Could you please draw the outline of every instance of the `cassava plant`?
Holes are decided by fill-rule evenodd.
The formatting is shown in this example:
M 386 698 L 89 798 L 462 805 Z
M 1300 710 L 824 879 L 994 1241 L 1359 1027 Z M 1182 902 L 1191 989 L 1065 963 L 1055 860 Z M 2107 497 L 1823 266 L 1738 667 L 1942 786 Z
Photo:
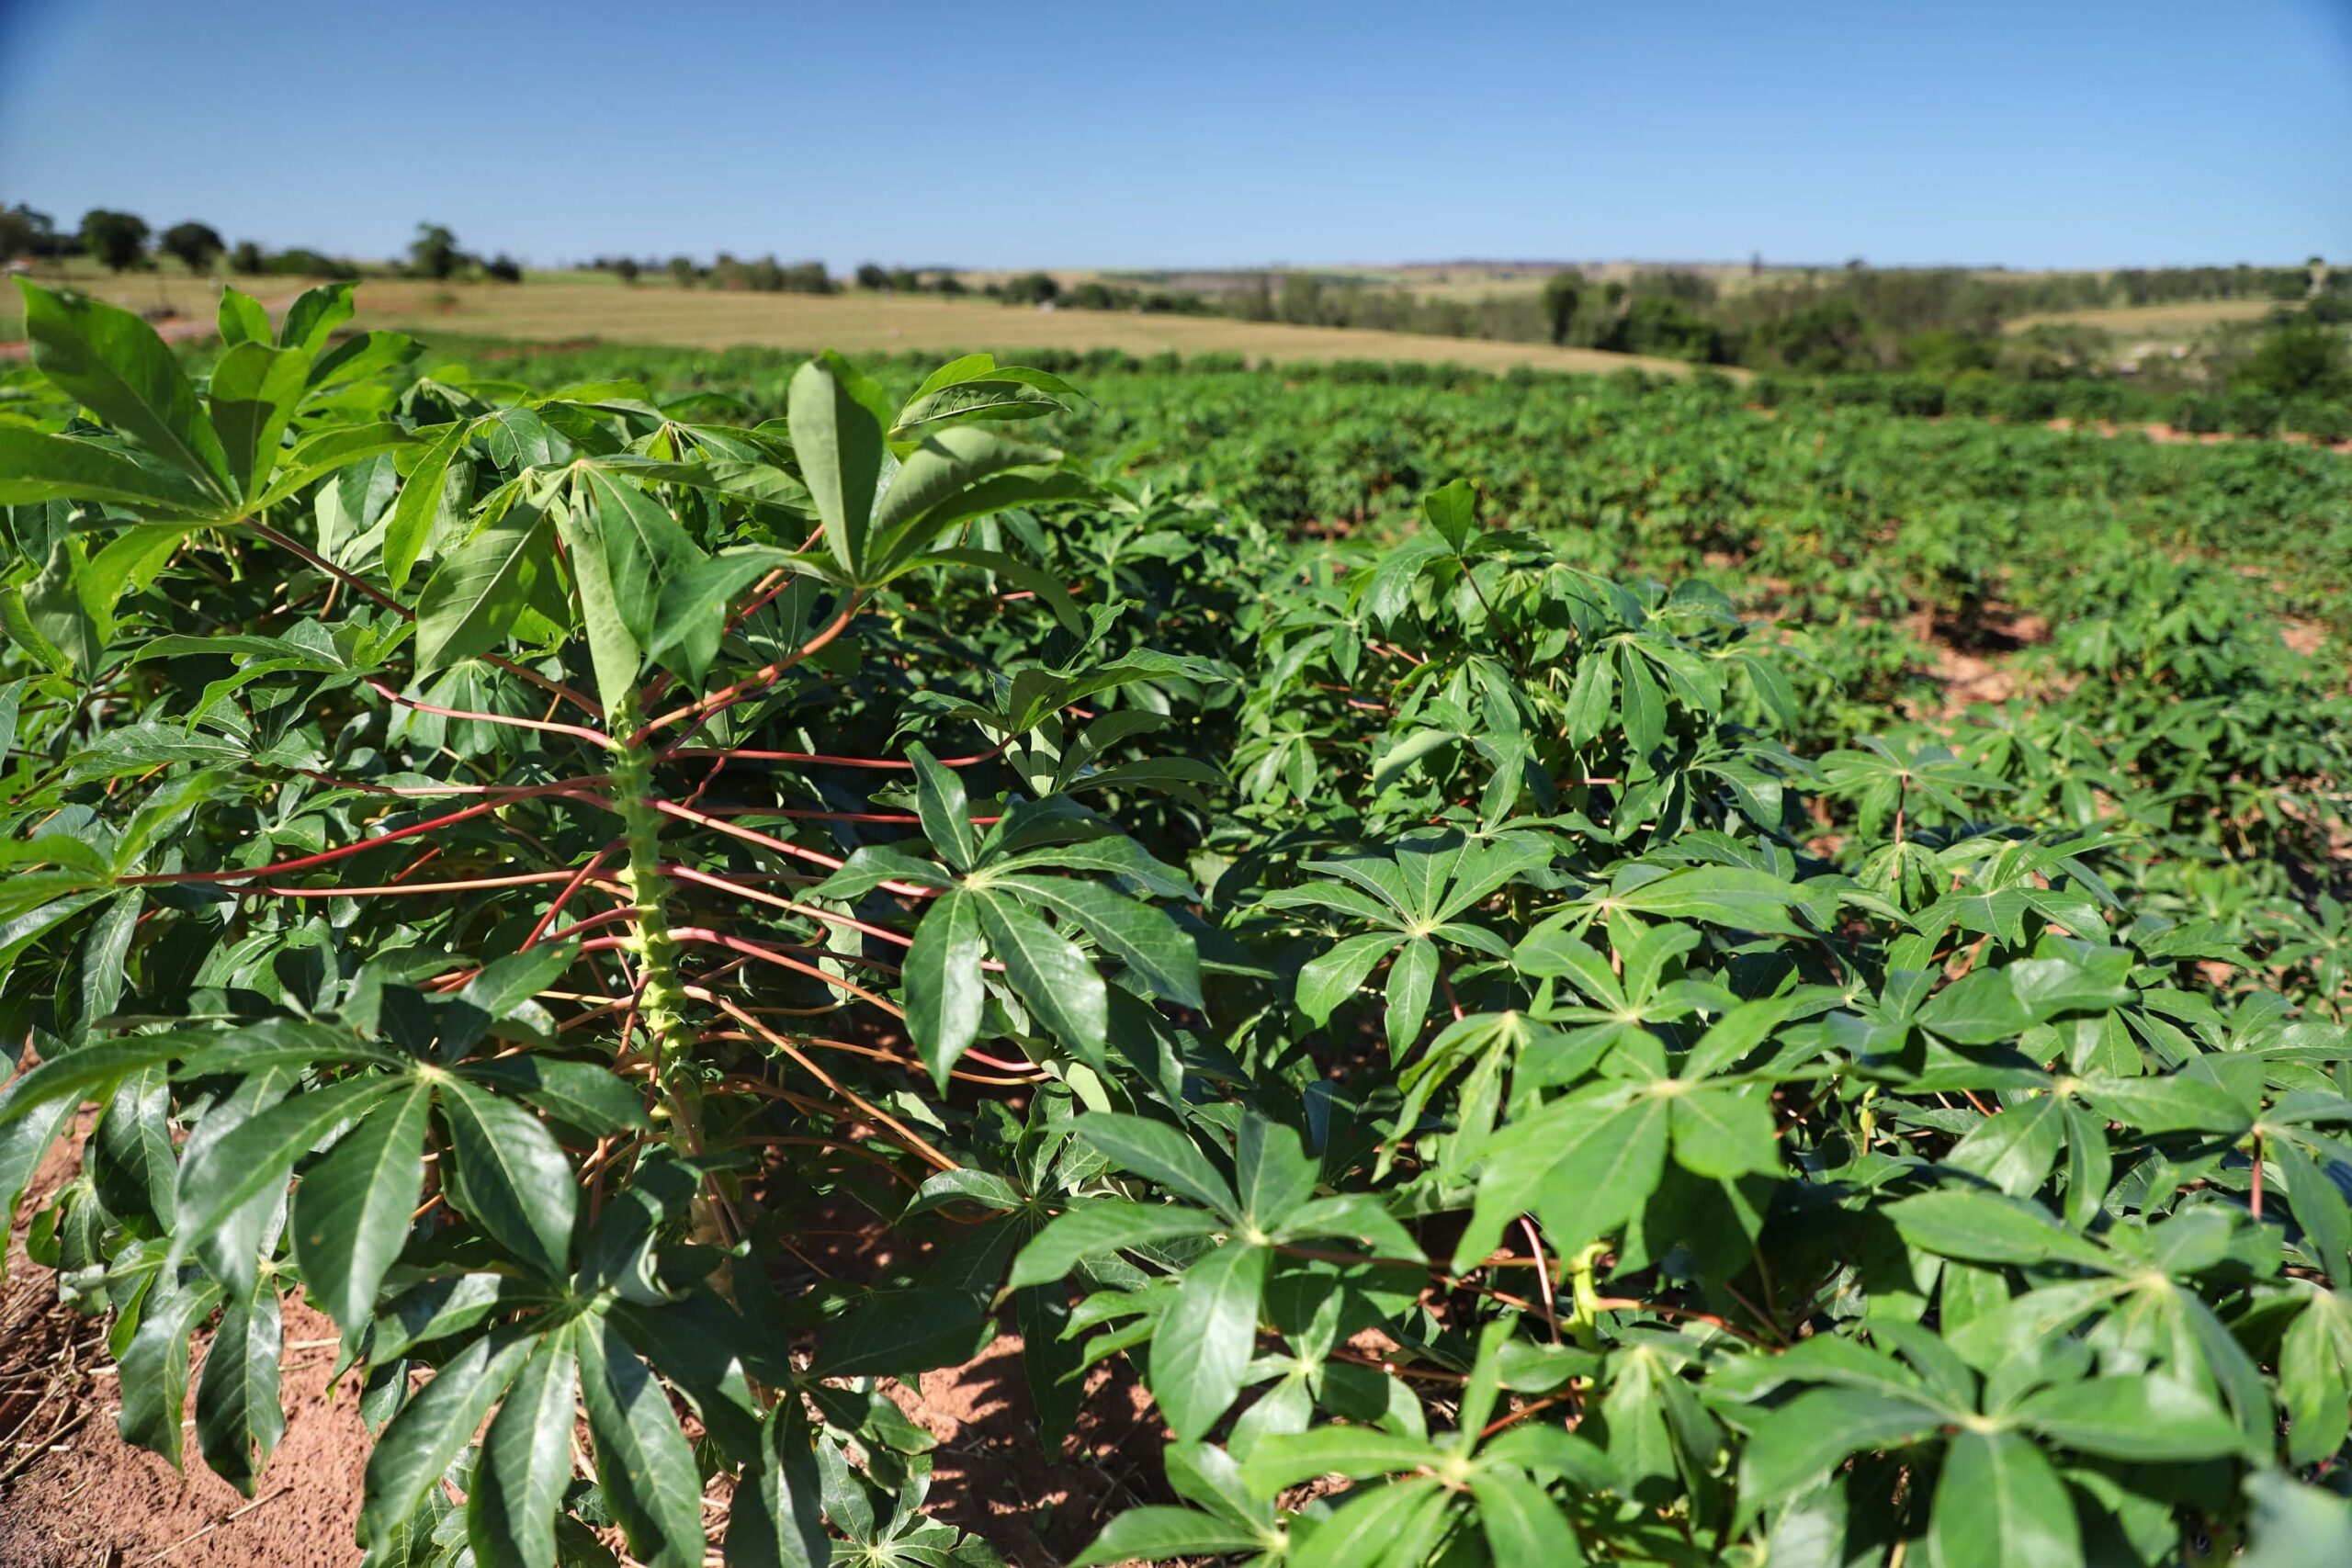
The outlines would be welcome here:
M 375 1436 L 356 1529 L 371 1565 L 459 1563 L 988 1563 L 989 1544 L 928 1516 L 931 1442 L 877 1387 L 1017 1332 L 1041 1442 L 1059 1447 L 1098 1363 L 1131 1365 L 1171 1436 L 1158 1500 L 1084 1525 L 1073 1561 L 1260 1559 L 1293 1564 L 1826 1563 L 2328 1562 L 2352 1557 L 2352 1509 L 2334 1494 L 2352 1420 L 2352 1098 L 2324 937 L 2299 931 L 2267 989 L 2229 928 L 2133 909 L 2150 829 L 2016 759 L 2047 745 L 1984 725 L 1792 749 L 1810 725 L 1785 647 L 1707 585 L 1623 585 L 1577 561 L 1601 546 L 1508 526 L 1465 479 L 1430 488 L 1399 537 L 1310 540 L 1019 435 L 1093 417 L 1059 377 L 967 355 L 899 395 L 830 354 L 791 372 L 780 417 L 612 380 L 539 390 L 471 377 L 386 333 L 336 339 L 348 294 L 313 292 L 277 325 L 233 291 L 203 380 L 123 311 L 28 288 L 35 368 L 0 415 L 6 542 L 0 1005 L 23 1068 L 0 1099 L 0 1187 L 17 1201 L 57 1137 L 81 1139 L 81 1171 L 36 1216 L 30 1247 L 78 1306 L 108 1315 L 126 1435 L 178 1461 L 189 1413 L 202 1461 L 250 1492 L 279 1435 L 283 1303 L 298 1292 L 333 1319 Z M 1721 544 L 1724 515 L 1694 502 L 1681 547 Z

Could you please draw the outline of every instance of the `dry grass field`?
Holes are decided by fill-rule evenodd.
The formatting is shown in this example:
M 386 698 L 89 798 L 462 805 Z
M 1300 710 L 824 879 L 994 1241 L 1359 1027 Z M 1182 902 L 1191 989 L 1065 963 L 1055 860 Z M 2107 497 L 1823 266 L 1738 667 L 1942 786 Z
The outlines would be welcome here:
M 2030 314 L 2017 317 L 2005 325 L 2011 333 L 2043 324 L 2086 325 L 2122 335 L 2182 341 L 2220 323 L 2260 320 L 2278 306 L 2268 299 L 2224 299 L 2187 301 L 2143 306 L 2125 306 Z
M 984 299 L 849 293 L 827 297 L 682 289 L 662 281 L 618 289 L 607 284 L 547 281 L 510 286 L 364 282 L 358 292 L 359 323 L 419 332 L 531 341 L 601 340 L 713 348 L 744 344 L 810 349 L 834 347 L 846 353 L 956 349 L 1117 349 L 1141 356 L 1170 349 L 1187 355 L 1221 351 L 1274 362 L 1366 360 L 1451 361 L 1499 372 L 1519 366 L 1563 371 L 1605 372 L 1628 367 L 1678 374 L 1689 367 L 1676 361 L 1546 345 L 1466 340 L 1410 333 L 1294 326 L 1218 318 L 1010 307 Z
M 588 339 L 688 347 L 764 346 L 855 353 L 974 349 L 1118 349 L 1134 355 L 1230 353 L 1271 362 L 1325 362 L 1346 359 L 1453 362 L 1500 372 L 1515 367 L 1601 373 L 1629 367 L 1679 375 L 1690 367 L 1677 361 L 1588 350 L 1384 332 L 1295 326 L 1221 318 L 1010 307 L 987 299 L 847 292 L 828 297 L 680 288 L 663 279 L 625 288 L 607 274 L 532 273 L 524 285 L 443 284 L 407 280 L 367 280 L 357 290 L 358 325 L 442 334 L 546 342 Z M 209 321 L 216 309 L 219 281 L 174 270 L 115 276 L 85 268 L 39 280 L 68 283 L 101 299 L 143 313 L 167 306 L 185 321 Z M 275 309 L 305 288 L 304 279 L 264 276 L 230 280 Z M 12 288 L 0 300 L 0 343 L 22 338 L 21 318 Z

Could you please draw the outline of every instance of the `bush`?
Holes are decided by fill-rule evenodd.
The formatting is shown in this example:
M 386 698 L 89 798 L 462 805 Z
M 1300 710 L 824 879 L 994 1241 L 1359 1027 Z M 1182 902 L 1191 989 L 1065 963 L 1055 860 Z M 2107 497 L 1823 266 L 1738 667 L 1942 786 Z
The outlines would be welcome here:
M 2317 440 L 2332 442 L 2352 439 L 2352 400 L 2322 397 L 2304 396 L 2289 400 L 2282 409 L 2280 423 L 2285 429 L 2303 433 Z

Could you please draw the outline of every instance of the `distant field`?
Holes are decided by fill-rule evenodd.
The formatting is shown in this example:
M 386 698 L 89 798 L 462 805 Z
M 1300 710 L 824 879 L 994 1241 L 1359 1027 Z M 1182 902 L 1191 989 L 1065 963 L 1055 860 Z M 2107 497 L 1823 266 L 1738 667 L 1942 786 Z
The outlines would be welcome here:
M 2278 302 L 2265 299 L 2225 299 L 2091 309 L 2023 315 L 2007 321 L 2006 330 L 2014 333 L 2040 324 L 2087 325 L 2103 329 L 2121 336 L 2137 335 L 2165 338 L 2186 338 L 2219 323 L 2259 320 L 2276 308 Z
M 51 286 L 68 285 L 99 299 L 143 313 L 167 305 L 183 318 L 210 319 L 216 313 L 220 280 L 191 275 L 173 265 L 156 272 L 114 275 L 92 265 L 76 262 L 30 274 L 33 281 Z M 231 277 L 228 281 L 267 303 L 292 298 L 309 285 L 309 280 L 275 276 Z M 16 288 L 0 286 L 0 341 L 16 342 L 23 337 L 20 297 Z
M 1216 318 L 1007 307 L 993 301 L 854 293 L 827 297 L 682 289 L 662 282 L 619 289 L 604 283 L 536 282 L 521 286 L 470 285 L 446 287 L 418 281 L 364 282 L 358 294 L 360 325 L 526 341 L 600 340 L 712 348 L 743 344 L 856 352 L 976 348 L 1117 349 L 1140 356 L 1169 349 L 1188 355 L 1219 351 L 1279 362 L 1352 359 L 1453 362 L 1499 371 L 1521 366 L 1563 371 L 1602 372 L 1629 367 L 1679 375 L 1690 367 L 1679 362 L 1596 351 L 1382 332 L 1305 327 Z

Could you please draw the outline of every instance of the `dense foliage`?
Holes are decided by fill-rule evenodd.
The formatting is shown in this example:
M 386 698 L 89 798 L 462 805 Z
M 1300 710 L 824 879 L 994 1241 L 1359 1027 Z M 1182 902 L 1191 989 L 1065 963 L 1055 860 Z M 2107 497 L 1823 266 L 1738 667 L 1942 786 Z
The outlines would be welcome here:
M 2348 508 L 2340 460 L 2291 447 L 2176 451 L 2036 430 L 1738 409 L 1722 388 L 1398 388 L 1243 375 L 1114 378 L 1091 389 L 972 355 L 909 385 L 831 357 L 670 397 L 617 378 L 533 389 L 467 375 L 383 333 L 337 338 L 348 297 L 314 292 L 277 326 L 233 292 L 200 383 L 133 317 L 29 288 L 35 360 L 0 416 L 8 558 L 0 1008 L 32 1064 L 0 1097 L 0 1187 L 13 1195 L 85 1106 L 84 1172 L 36 1218 L 32 1245 L 79 1305 L 111 1314 L 127 1436 L 252 1487 L 277 1437 L 281 1300 L 300 1290 L 334 1319 L 378 1427 L 360 1529 L 372 1564 L 701 1562 L 719 1495 L 728 1562 L 985 1563 L 989 1547 L 924 1517 L 929 1444 L 873 1380 L 955 1364 L 1016 1327 L 1044 1440 L 1062 1439 L 1091 1366 L 1131 1364 L 1169 1429 L 1164 1501 L 1110 1518 L 1080 1561 L 1259 1557 L 1299 1564 L 1809 1563 L 2337 1562 L 2352 1556 L 2341 1461 L 2352 1416 L 2351 988 L 2339 850 L 2352 739 L 2339 677 L 2288 652 L 2266 600 L 2339 620 Z M 1952 718 L 1919 700 L 1918 635 L 1989 637 L 2013 610 L 2052 625 L 2019 660 L 2036 698 Z M 814 1242 L 849 1219 L 918 1244 L 861 1257 Z M 2233 565 L 2290 548 L 2292 579 L 2251 584 Z

